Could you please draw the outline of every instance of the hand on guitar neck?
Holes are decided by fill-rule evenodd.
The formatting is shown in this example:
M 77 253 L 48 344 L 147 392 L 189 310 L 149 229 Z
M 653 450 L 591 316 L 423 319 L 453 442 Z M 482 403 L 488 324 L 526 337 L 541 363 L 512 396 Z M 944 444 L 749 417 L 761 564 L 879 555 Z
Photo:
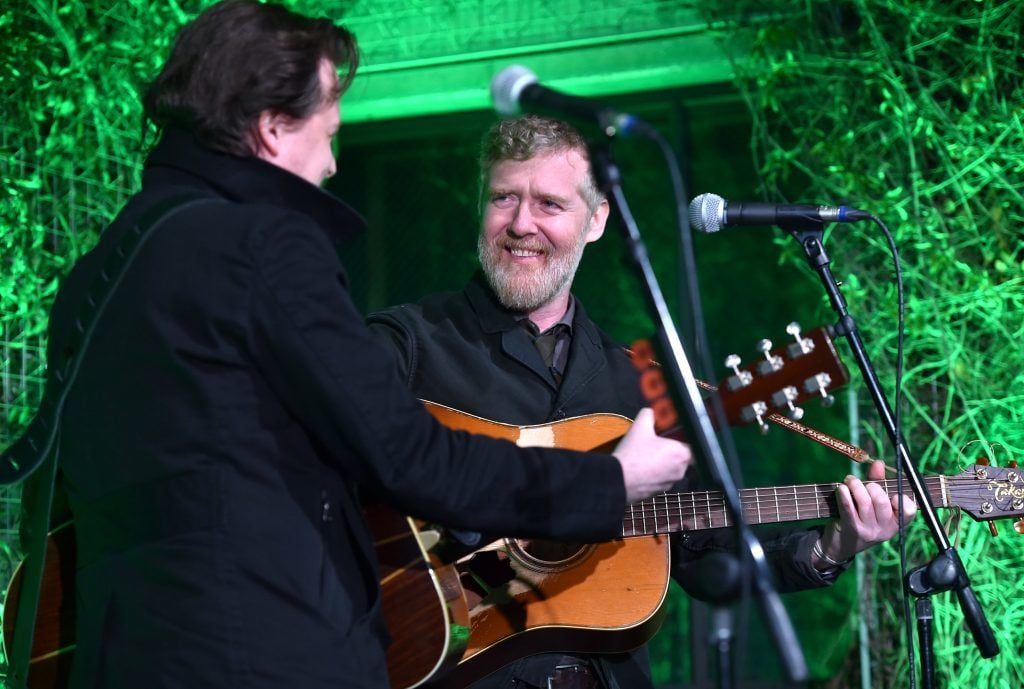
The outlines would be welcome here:
M 882 461 L 873 461 L 868 470 L 867 480 L 863 482 L 851 475 L 835 489 L 839 517 L 829 523 L 812 554 L 812 563 L 816 569 L 825 570 L 847 562 L 859 552 L 893 537 L 900 527 L 898 495 L 888 493 L 881 483 L 885 480 L 886 466 Z M 915 516 L 917 508 L 911 495 L 903 495 L 903 522 L 907 523 Z
M 675 440 L 661 437 L 656 433 L 654 413 L 649 407 L 640 411 L 630 429 L 615 448 L 613 455 L 619 460 L 622 470 L 627 502 L 631 503 L 665 491 L 681 479 L 692 462 L 692 456 L 689 446 Z

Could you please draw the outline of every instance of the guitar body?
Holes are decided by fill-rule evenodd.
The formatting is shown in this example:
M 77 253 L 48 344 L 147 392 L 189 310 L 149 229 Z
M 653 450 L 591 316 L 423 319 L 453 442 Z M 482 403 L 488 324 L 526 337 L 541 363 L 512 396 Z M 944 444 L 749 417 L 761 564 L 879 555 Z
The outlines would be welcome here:
M 433 686 L 448 687 L 464 686 L 518 658 L 547 651 L 600 653 L 621 652 L 641 646 L 656 632 L 663 619 L 663 608 L 670 580 L 668 535 L 658 535 L 594 544 L 562 544 L 506 538 L 480 550 L 498 552 L 513 574 L 509 580 L 472 599 L 469 635 L 462 659 L 449 674 L 440 676 Z M 509 440 L 523 446 L 546 446 L 587 451 L 610 450 L 632 424 L 628 419 L 612 414 L 590 415 L 537 426 L 517 426 L 493 422 L 426 401 L 427 410 L 448 427 Z
M 541 652 L 612 653 L 627 651 L 646 643 L 660 627 L 670 578 L 668 536 L 652 536 L 600 544 L 582 545 L 567 550 L 561 558 L 533 557 L 520 541 L 507 541 L 507 552 L 516 576 L 508 584 L 486 596 L 470 610 L 471 628 L 468 642 L 462 659 L 451 673 L 440 678 L 437 687 L 462 687 L 517 659 Z
M 469 623 L 466 601 L 455 568 L 431 560 L 424 550 L 419 529 L 413 521 L 381 505 L 366 505 L 365 510 L 376 545 L 382 586 L 382 612 L 393 639 L 386 656 L 393 689 L 411 689 L 435 674 L 455 666 L 463 651 Z M 68 522 L 52 531 L 47 540 L 45 561 L 27 683 L 31 689 L 63 689 L 68 686 L 75 645 L 75 574 L 76 552 L 74 525 Z M 17 604 L 20 599 L 24 562 L 14 572 L 5 597 L 5 613 L 2 621 L 4 646 L 9 650 L 13 641 Z
M 420 531 L 418 523 L 383 505 L 375 504 L 363 506 L 373 536 L 378 560 L 381 589 L 381 611 L 392 639 L 386 651 L 390 685 L 393 689 L 409 689 L 418 686 L 434 675 L 453 667 L 462 655 L 468 634 L 469 618 L 467 602 L 455 567 L 441 563 L 426 552 L 435 540 Z
M 73 524 L 67 523 L 53 530 L 47 538 L 45 561 L 41 584 L 40 597 L 28 672 L 27 685 L 33 689 L 62 689 L 68 685 L 75 642 L 75 607 L 74 584 L 76 552 Z M 5 649 L 10 650 L 14 638 L 15 614 L 20 597 L 24 563 L 20 563 L 14 572 L 5 597 L 3 624 L 3 638 Z

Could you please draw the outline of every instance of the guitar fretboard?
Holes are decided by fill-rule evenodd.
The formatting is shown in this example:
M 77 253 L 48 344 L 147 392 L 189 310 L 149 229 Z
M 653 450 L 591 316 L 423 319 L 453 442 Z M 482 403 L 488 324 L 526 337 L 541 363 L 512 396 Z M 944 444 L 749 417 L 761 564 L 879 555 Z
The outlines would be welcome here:
M 721 493 L 716 491 L 691 492 L 662 494 L 628 506 L 623 522 L 622 537 L 629 537 L 720 528 L 733 525 Z M 750 524 L 780 523 L 799 520 L 832 518 L 839 514 L 834 492 L 839 483 L 826 483 L 775 487 L 740 489 L 740 500 L 745 520 Z M 934 505 L 940 507 L 950 507 L 945 476 L 930 476 L 923 480 Z M 890 495 L 896 492 L 896 479 L 872 482 L 883 486 Z M 904 493 L 910 496 L 910 487 L 904 483 Z

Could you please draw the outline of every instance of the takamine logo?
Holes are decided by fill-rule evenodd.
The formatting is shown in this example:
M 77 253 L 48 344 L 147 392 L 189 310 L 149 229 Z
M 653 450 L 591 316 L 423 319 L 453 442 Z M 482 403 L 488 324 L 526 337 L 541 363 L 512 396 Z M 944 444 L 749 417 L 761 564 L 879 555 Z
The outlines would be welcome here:
M 986 487 L 996 504 L 1009 502 L 1011 509 L 1024 508 L 1024 487 L 1015 461 L 1007 448 L 999 442 L 988 442 L 980 439 L 969 442 L 959 450 L 959 466 L 974 465 L 976 475 L 986 479 L 990 473 L 989 466 L 1001 466 L 1010 467 L 1009 471 L 999 472 L 1004 476 L 1003 480 L 990 480 Z M 1004 461 L 1000 461 L 997 451 L 1000 448 L 1005 456 Z

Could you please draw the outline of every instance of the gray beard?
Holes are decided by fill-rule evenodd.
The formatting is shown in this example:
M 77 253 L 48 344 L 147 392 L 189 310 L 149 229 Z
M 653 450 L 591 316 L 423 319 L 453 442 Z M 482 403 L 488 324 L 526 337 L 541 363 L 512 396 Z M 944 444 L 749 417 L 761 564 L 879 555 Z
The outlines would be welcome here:
M 547 254 L 545 264 L 541 270 L 537 271 L 501 264 L 499 260 L 504 246 L 492 242 L 488 243 L 481 233 L 478 242 L 478 256 L 488 283 L 502 305 L 509 310 L 521 313 L 529 313 L 549 303 L 570 286 L 581 259 L 586 242 L 581 238 L 575 246 L 556 254 Z

